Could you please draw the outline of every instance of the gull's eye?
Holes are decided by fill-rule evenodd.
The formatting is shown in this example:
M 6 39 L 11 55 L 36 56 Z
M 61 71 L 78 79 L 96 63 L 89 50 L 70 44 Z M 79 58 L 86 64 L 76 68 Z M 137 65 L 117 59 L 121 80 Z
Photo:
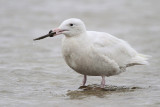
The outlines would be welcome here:
M 71 24 L 68 25 L 73 26 L 72 22 Z

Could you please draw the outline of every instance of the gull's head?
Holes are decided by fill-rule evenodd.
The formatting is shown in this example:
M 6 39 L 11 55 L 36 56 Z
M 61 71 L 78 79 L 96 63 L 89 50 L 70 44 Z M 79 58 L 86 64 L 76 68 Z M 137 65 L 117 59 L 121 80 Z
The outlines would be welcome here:
M 74 18 L 70 18 L 72 19 L 68 19 L 62 22 L 58 28 L 53 30 L 53 32 L 56 32 L 56 35 L 63 34 L 68 37 L 77 36 L 82 34 L 86 32 L 86 29 L 84 24 L 83 21 L 79 20 L 81 19 Z

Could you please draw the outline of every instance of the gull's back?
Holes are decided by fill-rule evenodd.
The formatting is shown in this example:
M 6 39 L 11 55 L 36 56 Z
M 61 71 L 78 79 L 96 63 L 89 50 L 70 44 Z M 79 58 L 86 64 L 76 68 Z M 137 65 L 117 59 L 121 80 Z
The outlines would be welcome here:
M 127 66 L 128 64 L 131 65 L 136 65 L 147 64 L 147 60 L 148 56 L 141 54 L 140 54 L 133 49 L 127 42 L 121 39 L 117 38 L 116 37 L 111 35 L 107 33 L 102 32 L 88 31 L 87 32 L 88 37 L 92 40 L 92 42 L 93 50 L 99 54 L 101 56 L 105 56 L 112 60 L 113 60 L 121 67 Z

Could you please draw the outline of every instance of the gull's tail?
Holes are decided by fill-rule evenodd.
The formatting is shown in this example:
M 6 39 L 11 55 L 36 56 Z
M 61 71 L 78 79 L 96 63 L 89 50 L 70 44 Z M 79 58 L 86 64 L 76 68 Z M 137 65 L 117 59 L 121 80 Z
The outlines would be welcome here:
M 139 53 L 134 57 L 133 57 L 131 62 L 125 66 L 127 67 L 135 65 L 149 65 L 148 59 L 152 57 L 148 55 L 140 54 Z

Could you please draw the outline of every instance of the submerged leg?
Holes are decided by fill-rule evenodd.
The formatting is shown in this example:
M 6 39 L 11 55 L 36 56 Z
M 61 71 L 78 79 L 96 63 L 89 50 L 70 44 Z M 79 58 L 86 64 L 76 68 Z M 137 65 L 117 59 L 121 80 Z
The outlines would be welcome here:
M 85 86 L 87 79 L 87 75 L 84 75 L 83 81 L 82 85 Z
M 106 87 L 105 86 L 105 76 L 102 76 L 101 87 L 102 88 Z

